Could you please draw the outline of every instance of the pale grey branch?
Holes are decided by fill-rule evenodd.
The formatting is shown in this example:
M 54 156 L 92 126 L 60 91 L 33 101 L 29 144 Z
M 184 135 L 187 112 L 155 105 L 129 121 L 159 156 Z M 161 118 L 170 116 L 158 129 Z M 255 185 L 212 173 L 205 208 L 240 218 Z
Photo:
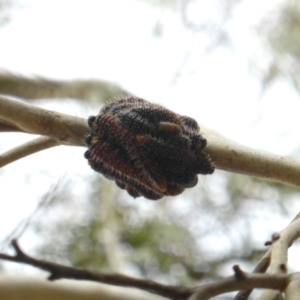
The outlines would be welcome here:
M 269 269 L 270 274 L 287 274 L 288 248 L 292 245 L 294 241 L 300 237 L 300 219 L 297 218 L 284 229 L 280 233 L 276 234 L 277 238 L 272 243 L 271 253 L 270 270 Z M 277 296 L 278 292 L 274 291 L 266 290 L 262 294 L 257 300 L 271 300 Z M 290 295 L 294 294 L 293 292 L 293 288 L 297 290 L 298 290 L 297 285 L 293 285 L 293 287 L 289 287 L 288 291 Z
M 260 177 L 295 186 L 300 188 L 300 161 L 292 157 L 282 156 L 273 154 L 243 146 L 226 138 L 213 136 L 214 135 L 205 135 L 208 141 L 208 145 L 205 151 L 211 155 L 212 159 L 215 164 L 217 169 L 225 170 L 231 172 Z
M 271 256 L 273 247 L 270 247 L 266 253 L 264 255 L 253 271 L 253 273 L 265 273 L 268 268 L 269 268 L 271 260 Z M 234 300 L 243 300 L 248 299 L 248 298 L 252 291 L 252 289 L 247 289 L 249 290 L 242 290 L 235 296 Z M 284 235 L 286 231 L 293 222 L 297 221 L 300 217 L 300 213 L 298 213 L 288 226 L 279 233 L 279 236 Z M 268 244 L 273 244 L 274 241 L 271 241 L 272 242 L 268 242 Z M 274 293 L 278 295 L 278 291 L 274 291 L 276 292 Z M 274 256 L 273 259 L 272 263 L 274 264 Z M 270 292 L 274 294 L 272 290 Z M 274 236 L 273 235 L 273 240 L 274 240 Z M 288 245 L 291 246 L 291 244 Z
M 213 161 L 218 169 L 254 176 L 265 178 L 276 181 L 295 186 L 300 188 L 300 163 L 298 159 L 268 153 L 246 147 L 222 137 L 206 134 L 208 145 L 205 151 L 210 154 Z M 85 119 L 65 114 L 44 109 L 2 96 L 0 96 L 0 119 L 4 120 L 8 124 L 14 124 L 15 127 L 22 131 L 29 133 L 42 135 L 59 140 L 63 145 L 84 146 L 84 137 L 90 130 Z
M 263 274 L 255 274 L 243 273 L 243 278 L 238 278 L 234 276 L 208 284 L 205 284 L 197 288 L 196 291 L 188 300 L 205 300 L 209 299 L 218 295 L 243 289 L 263 288 L 266 289 L 285 289 L 289 281 L 295 274 L 288 275 Z
M 12 149 L 4 153 L 0 154 L 0 168 L 4 166 L 17 160 L 35 153 L 46 149 L 60 145 L 60 144 L 59 140 L 47 137 L 39 137 L 19 146 Z
M 84 142 L 83 139 L 85 135 L 89 130 L 86 120 L 82 118 L 44 109 L 42 108 L 19 101 L 10 99 L 9 97 L 0 96 L 0 119 L 2 119 L 8 123 L 13 123 L 15 127 L 16 127 L 22 131 L 32 134 L 44 135 L 52 138 L 60 140 L 62 144 L 78 146 L 84 146 Z

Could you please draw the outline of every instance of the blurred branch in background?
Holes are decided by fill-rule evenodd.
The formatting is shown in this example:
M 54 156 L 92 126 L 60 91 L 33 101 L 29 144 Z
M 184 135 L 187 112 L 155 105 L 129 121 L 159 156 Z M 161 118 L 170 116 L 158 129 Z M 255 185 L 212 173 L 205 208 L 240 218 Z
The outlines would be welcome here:
M 263 243 L 254 245 L 254 238 L 250 224 L 260 212 L 272 210 L 273 213 L 280 211 L 281 199 L 285 197 L 285 193 L 275 188 L 271 189 L 274 199 L 270 200 L 270 189 L 265 182 L 237 175 L 232 178 L 223 174 L 223 180 L 228 182 L 223 191 L 221 197 L 226 197 L 227 193 L 230 198 L 226 201 L 219 199 L 217 195 L 213 195 L 201 186 L 190 191 L 180 200 L 167 198 L 157 203 L 151 208 L 147 208 L 148 202 L 143 202 L 144 209 L 139 208 L 119 190 L 117 194 L 103 193 L 107 189 L 107 185 L 114 185 L 105 179 L 94 176 L 89 181 L 89 191 L 82 195 L 73 195 L 71 190 L 59 196 L 49 211 L 55 211 L 59 218 L 53 217 L 49 219 L 46 215 L 32 224 L 38 236 L 46 238 L 37 249 L 39 254 L 44 258 L 70 264 L 76 267 L 97 269 L 112 272 L 116 269 L 109 258 L 117 253 L 122 270 L 134 270 L 134 274 L 155 280 L 159 278 L 178 284 L 197 284 L 198 280 L 218 278 L 223 267 L 238 259 L 254 264 L 265 252 Z M 105 238 L 107 231 L 114 235 L 114 254 L 106 252 L 111 242 Z M 243 191 L 243 195 L 226 188 L 232 184 L 237 185 Z M 205 181 L 204 186 L 210 190 L 215 188 L 215 182 Z M 68 215 L 60 213 L 67 211 L 73 212 Z M 76 206 L 78 211 L 67 209 Z M 78 199 L 84 197 L 85 201 L 81 203 Z M 217 247 L 221 242 L 225 246 L 221 248 Z M 110 221 L 115 225 L 110 229 Z M 178 210 L 179 201 L 182 209 Z M 209 241 L 213 235 L 217 237 Z M 106 207 L 109 200 L 110 208 Z M 297 195 L 296 189 L 293 195 Z
M 207 283 L 197 287 L 189 288 L 179 287 L 161 284 L 148 280 L 139 279 L 119 274 L 107 274 L 70 267 L 47 261 L 36 259 L 24 253 L 19 246 L 16 240 L 12 240 L 12 245 L 15 251 L 15 255 L 8 255 L 0 252 L 0 259 L 31 265 L 41 269 L 50 273 L 48 280 L 69 279 L 86 280 L 126 287 L 134 287 L 171 299 L 180 299 L 203 300 L 232 291 L 247 289 L 259 288 L 272 289 L 272 291 L 267 291 L 258 299 L 275 299 L 282 292 L 287 293 L 287 299 L 292 300 L 298 299 L 299 291 L 299 283 L 300 277 L 298 273 L 286 274 L 287 270 L 287 255 L 288 249 L 299 236 L 299 232 L 300 223 L 297 217 L 280 233 L 273 234 L 272 244 L 270 266 L 271 274 L 252 274 L 243 272 L 238 265 L 233 266 L 234 275 L 211 283 Z
M 92 104 L 98 104 L 104 101 L 110 100 L 122 94 L 127 94 L 129 93 L 117 85 L 112 83 L 96 80 L 76 80 L 64 81 L 52 80 L 40 77 L 33 77 L 31 78 L 6 72 L 0 72 L 0 94 L 15 96 L 23 99 L 34 100 L 48 98 L 61 98 L 59 99 L 72 98 L 77 99 L 82 101 L 86 101 Z
M 51 138 L 47 137 L 39 137 L 19 146 L 9 150 L 6 152 L 1 154 L 0 163 L 0 168 L 10 163 L 22 158 L 40 151 L 44 150 L 60 145 L 60 142 L 56 139 Z
M 134 289 L 126 289 L 118 287 L 114 287 L 102 284 L 98 284 L 80 281 L 75 282 L 69 281 L 58 282 L 54 284 L 45 280 L 45 279 L 35 276 L 4 275 L 0 274 L 0 299 L 7 300 L 20 300 L 20 295 L 22 295 L 22 300 L 100 300 L 159 300 L 163 300 L 164 298 Z

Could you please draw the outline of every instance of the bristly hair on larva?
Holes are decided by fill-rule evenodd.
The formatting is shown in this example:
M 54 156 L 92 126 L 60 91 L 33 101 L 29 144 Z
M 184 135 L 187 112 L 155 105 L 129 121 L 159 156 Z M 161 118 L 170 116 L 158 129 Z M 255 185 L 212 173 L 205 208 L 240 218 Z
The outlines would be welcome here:
M 102 174 L 107 178 L 114 180 L 119 187 L 126 190 L 133 197 L 143 196 L 152 200 L 157 200 L 165 196 L 172 196 L 180 194 L 187 188 L 195 186 L 198 181 L 198 174 L 213 174 L 214 166 L 209 155 L 204 150 L 207 143 L 206 139 L 201 136 L 197 122 L 192 118 L 177 114 L 159 105 L 151 103 L 140 98 L 125 96 L 107 104 L 101 109 L 98 115 L 89 117 L 87 122 L 92 132 L 84 138 L 88 149 L 85 153 L 85 157 L 92 169 Z

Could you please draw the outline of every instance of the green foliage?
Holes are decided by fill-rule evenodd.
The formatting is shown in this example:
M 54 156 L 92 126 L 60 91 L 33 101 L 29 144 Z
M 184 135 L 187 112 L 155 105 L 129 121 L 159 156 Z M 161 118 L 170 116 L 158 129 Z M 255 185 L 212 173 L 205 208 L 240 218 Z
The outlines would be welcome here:
M 257 243 L 252 235 L 250 223 L 256 215 L 271 210 L 273 215 L 282 213 L 284 208 L 280 201 L 287 195 L 296 195 L 290 189 L 287 194 L 276 186 L 269 186 L 265 181 L 235 174 L 231 175 L 217 173 L 216 177 L 202 180 L 202 184 L 177 198 L 171 197 L 158 201 L 150 201 L 142 198 L 134 199 L 127 196 L 125 192 L 115 188 L 113 183 L 97 176 L 92 179 L 85 178 L 86 183 L 90 180 L 91 189 L 83 195 L 74 195 L 70 192 L 66 191 L 59 195 L 48 210 L 48 216 L 45 216 L 35 224 L 35 228 L 41 238 L 41 243 L 37 250 L 42 257 L 53 261 L 70 264 L 74 266 L 108 272 L 119 272 L 179 284 L 192 285 L 204 278 L 218 278 L 222 273 L 222 267 L 242 261 L 255 264 L 266 250 L 263 245 L 264 241 Z
M 188 229 L 181 225 L 172 223 L 168 220 L 159 217 L 159 211 L 155 212 L 151 208 L 148 216 L 144 217 L 136 206 L 123 202 L 120 195 L 114 189 L 115 187 L 105 180 L 101 180 L 97 177 L 97 183 L 93 183 L 94 189 L 85 203 L 78 204 L 67 202 L 66 198 L 73 198 L 68 194 L 60 195 L 61 199 L 57 199 L 50 210 L 66 210 L 66 206 L 72 205 L 74 211 L 68 216 L 50 221 L 44 217 L 35 224 L 35 228 L 39 236 L 43 237 L 42 244 L 37 251 L 47 258 L 55 261 L 66 262 L 78 267 L 94 269 L 110 272 L 121 271 L 115 268 L 110 257 L 114 252 L 120 255 L 122 261 L 120 270 L 126 266 L 147 277 L 153 278 L 157 276 L 167 275 L 171 273 L 175 264 L 182 265 L 180 275 L 187 280 L 186 273 L 192 269 L 194 252 L 196 241 Z M 107 233 L 117 243 L 109 243 Z M 55 213 L 56 216 L 62 213 Z

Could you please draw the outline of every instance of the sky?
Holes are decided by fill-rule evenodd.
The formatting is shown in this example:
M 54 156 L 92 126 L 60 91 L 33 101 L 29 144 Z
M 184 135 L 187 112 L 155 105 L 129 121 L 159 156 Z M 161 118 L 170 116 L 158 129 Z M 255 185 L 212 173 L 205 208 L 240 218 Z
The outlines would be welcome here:
M 228 47 L 219 47 L 212 51 L 208 50 L 211 43 L 210 36 L 200 33 L 196 34 L 184 26 L 178 14 L 170 9 L 158 7 L 154 8 L 144 1 L 124 0 L 97 1 L 89 0 L 20 0 L 18 5 L 11 13 L 10 22 L 0 30 L 0 70 L 8 71 L 27 76 L 41 76 L 54 79 L 96 79 L 112 81 L 139 96 L 156 103 L 162 104 L 178 113 L 191 116 L 206 127 L 213 129 L 225 136 L 245 145 L 278 154 L 299 156 L 297 149 L 299 145 L 298 133 L 300 104 L 299 97 L 286 81 L 278 81 L 262 95 L 260 79 L 256 77 L 249 64 L 249 59 L 258 56 L 263 66 L 268 60 L 268 52 L 262 46 L 263 42 L 258 37 L 255 27 L 261 18 L 273 13 L 280 1 L 269 0 L 261 1 L 246 0 L 235 10 L 231 21 L 227 24 L 233 43 Z M 6 236 L 9 227 L 13 228 L 16 223 L 35 208 L 36 202 L 28 199 L 37 199 L 56 183 L 55 178 L 63 178 L 72 172 L 75 192 L 85 188 L 76 179 L 79 174 L 87 174 L 91 171 L 81 157 L 85 149 L 61 147 L 43 152 L 14 163 L 0 170 L 0 176 L 5 179 L 6 184 L 1 187 L 1 201 L 8 201 L 5 210 L 0 210 L 0 224 L 5 220 L 5 230 L 0 225 L 0 240 Z M 192 20 L 215 19 L 218 14 L 216 1 L 197 1 L 188 13 Z M 84 117 L 92 114 L 91 107 L 81 108 L 73 101 L 61 103 L 55 102 L 39 104 L 45 107 Z M 29 138 L 22 135 L 3 134 L 0 143 L 0 150 L 5 151 Z M 34 171 L 37 165 L 44 165 L 43 171 Z
M 99 78 L 115 82 L 132 92 L 151 101 L 163 104 L 173 110 L 193 117 L 202 124 L 246 145 L 257 147 L 277 153 L 286 154 L 297 145 L 297 112 L 300 107 L 297 95 L 285 81 L 277 84 L 261 97 L 261 81 L 250 71 L 249 60 L 252 56 L 262 56 L 261 61 L 268 60 L 267 53 L 263 51 L 255 30 L 258 20 L 274 10 L 278 1 L 246 1 L 235 10 L 233 17 L 228 26 L 233 42 L 230 48 L 220 47 L 213 51 L 206 51 L 211 41 L 206 34 L 195 34 L 184 27 L 178 14 L 169 9 L 153 8 L 145 1 L 126 0 L 98 1 L 50 1 L 46 0 L 40 1 L 22 1 L 12 15 L 11 22 L 0 31 L 1 48 L 0 69 L 7 70 L 20 74 L 60 79 L 84 78 L 89 79 Z M 215 19 L 219 11 L 214 7 L 216 1 L 197 1 L 208 4 L 204 14 L 202 5 L 192 7 L 189 18 Z M 158 37 L 154 34 L 156 24 L 164 24 L 162 36 Z M 284 122 L 278 122 L 285 113 L 290 115 Z M 284 143 L 279 142 L 283 134 L 285 139 Z

